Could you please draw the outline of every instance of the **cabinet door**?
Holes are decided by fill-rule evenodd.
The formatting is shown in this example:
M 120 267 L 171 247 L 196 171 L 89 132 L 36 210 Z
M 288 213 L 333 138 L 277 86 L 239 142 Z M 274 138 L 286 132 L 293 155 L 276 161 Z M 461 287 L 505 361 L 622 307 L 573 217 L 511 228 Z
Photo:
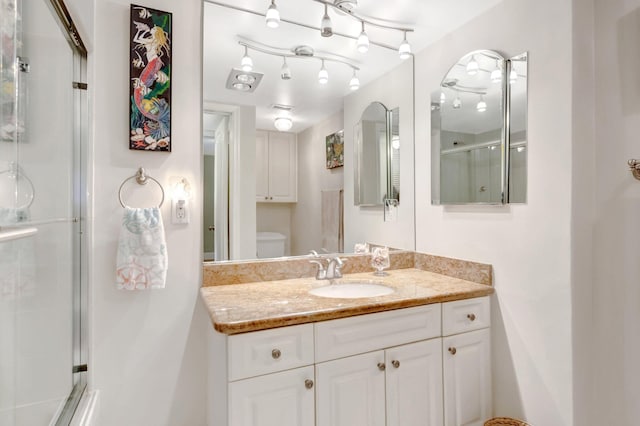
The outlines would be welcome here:
M 443 422 L 442 369 L 442 339 L 437 338 L 429 340 L 387 349 L 385 353 L 386 375 L 387 426 L 441 426 Z
M 316 397 L 317 426 L 385 426 L 385 388 L 384 355 L 383 350 L 317 364 L 316 375 L 317 380 Z
M 268 201 L 269 196 L 268 175 L 269 160 L 268 155 L 269 150 L 268 145 L 268 132 L 257 130 L 256 133 L 256 168 L 255 172 L 256 182 L 256 201 Z
M 314 426 L 314 393 L 313 388 L 314 370 L 312 366 L 299 368 L 238 381 L 229 384 L 229 426 Z
M 491 408 L 492 404 L 491 393 L 490 334 L 489 328 L 443 338 L 443 354 L 444 402 L 445 426 L 482 426 L 484 422 L 491 417 Z
M 296 135 L 291 133 L 275 132 L 269 132 L 269 150 L 268 154 L 269 162 L 269 176 L 268 180 L 269 190 L 269 201 L 276 202 L 293 202 L 297 201 L 297 154 Z

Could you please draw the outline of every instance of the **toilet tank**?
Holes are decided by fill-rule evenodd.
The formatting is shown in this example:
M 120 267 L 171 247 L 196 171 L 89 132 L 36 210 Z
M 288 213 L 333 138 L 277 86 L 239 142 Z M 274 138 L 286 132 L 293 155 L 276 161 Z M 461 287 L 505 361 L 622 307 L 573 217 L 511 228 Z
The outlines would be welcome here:
M 286 236 L 276 232 L 257 232 L 257 258 L 271 258 L 284 256 L 285 252 L 285 246 Z

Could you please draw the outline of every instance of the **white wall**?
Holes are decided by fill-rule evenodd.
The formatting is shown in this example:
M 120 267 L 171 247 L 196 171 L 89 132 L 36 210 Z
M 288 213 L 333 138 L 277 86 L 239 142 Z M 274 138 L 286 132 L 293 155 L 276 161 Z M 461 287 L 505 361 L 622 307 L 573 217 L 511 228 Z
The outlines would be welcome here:
M 413 92 L 413 62 L 409 59 L 398 67 L 378 79 L 346 97 L 344 101 L 344 135 L 345 139 L 344 182 L 344 202 L 345 252 L 353 251 L 354 243 L 366 241 L 379 244 L 385 244 L 391 247 L 406 249 L 413 249 L 415 245 L 414 212 L 414 159 L 411 144 L 414 135 Z M 353 180 L 354 162 L 354 127 L 369 104 L 375 101 L 381 102 L 389 109 L 399 108 L 400 121 L 399 132 L 401 142 L 400 155 L 401 170 L 400 177 L 400 203 L 396 222 L 384 222 L 383 208 L 359 207 L 354 205 L 354 184 Z
M 205 364 L 204 332 L 208 322 L 200 304 L 198 294 L 201 278 L 201 122 L 200 110 L 202 89 L 201 76 L 201 1 L 148 0 L 146 6 L 173 12 L 172 67 L 172 153 L 130 151 L 128 147 L 129 47 L 129 2 L 122 0 L 96 0 L 94 24 L 81 22 L 83 28 L 93 28 L 93 49 L 90 56 L 89 86 L 93 112 L 93 189 L 91 193 L 92 235 L 90 274 L 92 319 L 91 334 L 90 387 L 101 391 L 101 425 L 205 425 L 205 380 L 202 369 Z M 135 172 L 142 165 L 169 190 L 169 180 L 180 175 L 189 180 L 194 195 L 191 204 L 191 223 L 187 225 L 172 225 L 169 219 L 170 193 L 162 209 L 165 226 L 169 264 L 166 288 L 154 291 L 136 292 L 118 291 L 115 286 L 115 265 L 117 240 L 122 212 L 117 193 L 120 183 Z M 157 204 L 157 194 L 146 188 L 135 192 L 129 202 L 138 206 Z
M 321 223 L 321 191 L 342 189 L 344 184 L 344 167 L 326 169 L 326 136 L 334 133 L 344 128 L 344 113 L 340 111 L 311 127 L 299 133 L 297 137 L 298 149 L 298 202 L 292 206 L 291 229 L 292 236 L 291 241 L 292 253 L 301 255 L 306 254 L 313 249 L 320 252 L 322 246 Z M 352 251 L 353 247 L 344 246 L 347 251 Z
M 640 364 L 637 357 L 640 352 L 640 334 L 637 327 L 640 322 L 640 266 L 637 241 L 640 234 L 640 182 L 633 178 L 626 165 L 629 158 L 640 158 L 640 80 L 637 73 L 640 68 L 640 54 L 638 48 L 640 37 L 640 0 L 595 0 L 595 114 L 596 120 L 595 180 L 596 214 L 594 232 L 594 256 L 598 261 L 594 269 L 593 319 L 594 323 L 593 368 L 595 379 L 591 413 L 592 425 L 614 424 L 624 426 L 637 425 L 640 418 L 637 384 L 640 380 Z
M 566 2 L 511 0 L 505 1 L 418 54 L 416 60 L 416 244 L 418 251 L 493 264 L 496 293 L 492 310 L 492 325 L 495 414 L 524 418 L 537 425 L 573 425 L 572 364 L 571 236 L 572 110 L 572 43 L 571 4 Z M 430 205 L 430 168 L 419 166 L 430 164 L 430 92 L 437 87 L 451 65 L 467 53 L 479 49 L 493 49 L 510 56 L 529 51 L 529 127 L 528 204 L 503 207 L 444 207 Z

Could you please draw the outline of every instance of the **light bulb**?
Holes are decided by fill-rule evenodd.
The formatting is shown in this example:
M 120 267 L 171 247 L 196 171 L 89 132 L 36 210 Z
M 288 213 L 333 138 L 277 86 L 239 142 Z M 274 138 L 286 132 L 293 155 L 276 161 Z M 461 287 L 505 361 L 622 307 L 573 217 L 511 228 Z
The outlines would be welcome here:
M 481 94 L 480 100 L 477 104 L 476 108 L 478 112 L 485 112 L 487 108 L 487 105 L 483 98 L 483 97 Z
M 270 28 L 278 28 L 280 23 L 280 15 L 278 10 L 275 4 L 275 0 L 272 0 L 265 17 L 266 25 Z
M 352 91 L 354 91 L 358 90 L 360 86 L 360 82 L 358 77 L 357 77 L 355 69 L 352 77 L 349 83 L 349 86 Z
M 456 109 L 460 109 L 462 106 L 462 102 L 458 94 L 454 100 L 452 104 L 453 108 Z
M 469 76 L 470 75 L 476 75 L 479 69 L 479 65 L 474 56 L 472 54 L 472 56 L 468 63 L 467 62 L 466 70 Z
M 248 72 L 252 71 L 253 67 L 253 62 L 251 58 L 248 54 L 248 50 L 246 45 L 245 48 L 245 53 L 241 60 L 241 69 L 246 72 Z
M 404 60 L 405 59 L 409 58 L 411 55 L 411 48 L 407 40 L 406 35 L 406 31 L 404 34 L 404 38 L 401 44 L 400 45 L 398 50 L 400 58 Z
M 512 84 L 516 82 L 518 78 L 517 72 L 512 68 L 510 72 L 509 79 L 510 84 Z
M 330 37 L 333 35 L 332 28 L 332 23 L 330 18 L 328 14 L 327 5 L 326 3 L 325 5 L 325 9 L 323 17 L 321 23 L 321 36 L 326 37 Z
M 444 92 L 441 92 L 440 97 L 440 103 L 443 104 L 444 104 L 446 100 L 446 96 Z
M 283 80 L 287 80 L 291 79 L 292 75 L 291 76 L 291 71 L 286 61 L 286 57 L 283 57 L 283 64 L 281 70 L 281 79 Z
M 322 60 L 322 65 L 320 70 L 318 74 L 318 80 L 320 84 L 326 84 L 328 81 L 329 75 L 328 77 L 328 72 L 325 67 L 324 62 L 324 60 Z
M 366 53 L 368 51 L 369 47 L 369 40 L 368 36 L 365 31 L 364 26 L 364 22 L 362 22 L 362 30 L 357 40 L 357 48 L 358 52 L 362 53 Z
M 391 144 L 393 149 L 398 150 L 400 147 L 400 140 L 398 135 L 393 135 L 391 139 Z

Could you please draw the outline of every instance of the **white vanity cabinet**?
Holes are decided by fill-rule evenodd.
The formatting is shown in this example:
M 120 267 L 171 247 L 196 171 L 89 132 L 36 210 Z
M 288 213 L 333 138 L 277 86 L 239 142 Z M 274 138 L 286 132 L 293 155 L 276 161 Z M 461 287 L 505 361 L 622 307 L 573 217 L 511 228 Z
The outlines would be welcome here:
M 491 416 L 491 395 L 489 347 L 489 297 L 400 309 L 345 318 L 228 336 L 212 331 L 209 349 L 209 426 L 419 426 L 480 425 Z
M 489 296 L 486 297 L 443 303 L 443 368 L 444 410 L 445 426 L 482 426 L 487 419 L 491 417 L 492 401 L 490 342 L 490 321 Z
M 256 130 L 256 202 L 297 202 L 297 146 L 296 135 L 292 133 Z

